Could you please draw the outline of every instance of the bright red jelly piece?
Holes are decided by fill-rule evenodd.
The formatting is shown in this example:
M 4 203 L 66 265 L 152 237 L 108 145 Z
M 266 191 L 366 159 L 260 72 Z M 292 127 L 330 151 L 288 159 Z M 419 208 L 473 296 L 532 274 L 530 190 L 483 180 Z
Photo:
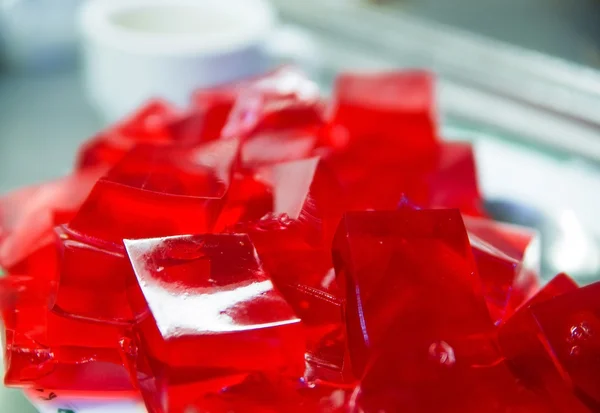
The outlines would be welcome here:
M 533 301 L 520 309 L 500 330 L 500 345 L 514 368 L 529 385 L 546 394 L 557 406 L 574 411 L 597 411 L 600 407 L 600 367 L 598 357 L 600 353 L 600 340 L 597 333 L 600 328 L 600 284 L 596 283 L 586 287 L 578 288 L 564 275 L 559 275 L 535 297 Z M 586 410 L 580 404 L 588 406 Z
M 185 147 L 190 147 L 219 138 L 222 129 L 233 105 L 233 96 L 219 98 L 204 96 L 204 101 L 188 110 L 179 110 L 166 102 L 158 100 L 151 101 L 129 117 L 115 126 L 105 130 L 82 146 L 77 163 L 78 168 L 83 168 L 98 165 L 112 166 L 118 163 L 128 152 L 138 144 L 163 145 L 175 145 Z M 210 95 L 220 96 L 214 93 Z
M 563 295 L 535 306 L 531 310 L 540 328 L 541 333 L 559 364 L 562 375 L 568 379 L 576 395 L 593 411 L 600 410 L 600 282 Z
M 350 212 L 346 214 L 340 225 L 334 242 L 333 255 L 338 282 L 346 291 L 345 311 L 349 350 L 353 369 L 357 377 L 361 377 L 375 349 L 382 345 L 384 335 L 392 326 L 401 323 L 402 327 L 395 329 L 395 336 L 386 340 L 390 345 L 397 346 L 397 351 L 408 356 L 425 344 L 425 352 L 431 343 L 448 342 L 459 352 L 476 353 L 478 348 L 469 342 L 471 336 L 484 337 L 491 329 L 491 322 L 484 302 L 480 283 L 476 276 L 476 267 L 462 219 L 458 210 L 415 210 L 403 208 L 397 211 Z M 404 336 L 409 331 L 410 338 Z M 480 338 L 478 345 L 485 340 Z
M 537 232 L 530 228 L 494 221 L 489 219 L 470 216 L 463 216 L 465 225 L 469 233 L 474 235 L 499 249 L 511 257 L 520 261 L 525 259 L 527 267 L 536 272 L 539 272 L 540 261 L 539 241 Z
M 117 243 L 126 238 L 137 238 L 205 232 L 211 230 L 224 204 L 224 199 L 229 186 L 231 165 L 237 154 L 237 140 L 209 142 L 193 149 L 176 147 L 139 146 L 133 150 L 102 179 L 97 183 L 90 196 L 70 225 L 72 229 L 85 235 Z
M 174 140 L 169 127 L 171 123 L 179 120 L 180 112 L 168 103 L 161 100 L 153 100 L 146 104 L 126 119 L 104 131 L 80 147 L 77 163 L 77 168 L 84 168 L 101 165 L 111 166 L 119 162 L 124 155 L 138 143 L 147 143 L 164 144 Z
M 355 407 L 371 412 L 385 411 L 446 412 L 463 411 L 467 412 L 492 411 L 495 406 L 511 406 L 518 403 L 536 407 L 541 402 L 532 394 L 523 395 L 493 345 L 492 325 L 483 298 L 464 224 L 458 210 L 416 210 L 405 208 L 394 212 L 375 211 L 347 213 L 340 226 L 334 245 L 334 260 L 336 272 L 347 292 L 345 313 L 348 332 L 348 345 L 353 368 L 363 378 L 355 396 Z
M 553 304 L 564 295 L 578 294 L 578 285 L 565 274 L 559 274 L 526 303 L 499 328 L 498 337 L 501 350 L 514 374 L 528 387 L 552 401 L 559 411 L 590 412 L 576 397 L 569 385 L 569 379 L 563 374 L 564 370 L 560 365 L 554 349 L 538 323 L 536 315 L 538 305 L 543 305 L 547 308 L 559 310 Z M 562 314 L 555 312 L 552 316 L 561 326 L 567 329 L 560 322 Z M 569 332 L 562 338 L 567 341 Z
M 481 218 L 464 217 L 478 270 L 484 289 L 484 296 L 493 321 L 497 324 L 511 315 L 517 307 L 536 293 L 539 288 L 539 280 L 536 269 L 539 265 L 539 255 L 538 240 L 535 231 L 524 228 L 499 223 Z
M 437 136 L 434 100 L 434 80 L 430 73 L 419 71 L 397 72 L 366 74 L 341 74 L 336 80 L 332 100 L 332 122 L 334 126 L 329 145 L 335 147 L 349 141 L 352 145 L 358 141 L 379 141 L 386 142 L 390 151 L 399 149 L 419 152 L 431 149 L 435 144 Z
M 201 89 L 195 92 L 192 98 L 192 106 L 194 110 L 201 115 L 203 121 L 202 126 L 198 133 L 202 138 L 202 140 L 214 140 L 220 138 L 239 94 L 248 86 L 249 81 L 244 81 L 218 87 L 205 89 Z
M 343 338 L 343 334 L 338 334 L 341 323 L 341 305 L 342 297 L 337 286 L 331 258 L 331 244 L 335 230 L 344 211 L 344 202 L 336 179 L 316 157 L 259 168 L 257 174 L 272 190 L 274 202 L 273 212 L 259 220 L 240 224 L 233 227 L 233 231 L 248 233 L 257 250 L 266 270 L 277 287 L 308 328 L 309 336 L 307 359 L 309 363 L 328 367 L 339 378 L 344 356 L 343 341 L 339 344 L 337 353 L 333 351 L 334 343 L 329 344 L 332 339 Z
M 545 413 L 557 411 L 549 402 L 524 387 L 510 372 L 500 358 L 482 365 L 478 364 L 468 353 L 461 355 L 459 350 L 445 341 L 436 341 L 431 337 L 409 334 L 399 346 L 396 340 L 390 341 L 374 359 L 368 368 L 362 381 L 355 391 L 350 404 L 350 411 L 370 413 L 382 412 L 449 413 L 461 412 L 468 413 L 490 412 Z M 472 342 L 474 350 L 479 349 L 483 343 Z M 396 334 L 401 331 L 393 330 L 390 335 Z
M 87 322 L 88 321 L 66 317 L 49 310 L 50 302 L 54 294 L 54 286 L 29 277 L 10 276 L 3 279 L 0 287 L 3 293 L 2 306 L 6 335 L 5 384 L 13 386 L 78 391 L 115 391 L 132 390 L 127 372 L 121 364 L 118 351 L 118 339 L 122 335 L 120 327 Z
M 272 189 L 269 184 L 263 181 L 257 171 L 253 169 L 234 168 L 232 172 L 231 182 L 227 194 L 226 201 L 213 228 L 213 232 L 217 233 L 222 232 L 228 228 L 240 222 L 252 222 L 257 220 L 273 211 L 273 196 Z
M 301 153 L 305 154 L 314 146 L 316 139 L 315 131 L 321 127 L 323 122 L 323 108 L 317 86 L 300 72 L 292 67 L 282 67 L 262 76 L 213 88 L 199 90 L 195 92 L 192 101 L 193 110 L 203 119 L 201 130 L 196 132 L 202 136 L 202 141 L 216 139 L 222 136 L 243 136 L 248 138 L 251 134 L 256 141 L 243 148 L 243 158 L 248 163 L 264 161 L 274 157 L 279 161 L 299 158 Z
M 325 154 L 325 159 L 336 175 L 352 203 L 352 209 L 395 209 L 403 197 L 407 197 L 412 203 L 421 207 L 444 208 L 459 208 L 464 213 L 483 216 L 472 148 L 469 144 L 450 142 L 442 142 L 425 153 L 420 153 L 415 150 L 402 146 L 410 144 L 398 139 L 397 144 L 392 141 L 387 141 L 376 136 L 367 140 L 351 141 L 343 150 L 331 151 Z
M 154 375 L 161 377 L 157 380 L 168 383 L 167 406 L 185 407 L 186 402 L 192 402 L 197 393 L 176 392 L 178 387 L 229 375 L 234 382 L 240 381 L 240 374 L 256 371 L 287 372 L 291 375 L 302 375 L 305 344 L 301 323 L 287 303 L 274 288 L 272 282 L 264 272 L 252 244 L 246 235 L 217 235 L 185 236 L 125 241 L 125 245 L 138 281 L 142 295 L 132 294 L 133 307 L 142 310 L 146 305 L 150 312 L 140 323 L 140 332 L 148 360 Z M 188 370 L 187 382 L 183 381 L 180 372 Z M 160 412 L 160 406 L 151 406 Z
M 17 274 L 23 274 L 45 276 L 52 268 L 51 261 L 55 250 L 52 245 L 54 240 L 53 231 L 54 226 L 64 223 L 73 216 L 88 195 L 98 178 L 104 173 L 103 169 L 94 168 L 83 172 L 78 172 L 55 181 L 22 189 L 4 196 L 0 198 L 0 267 Z
M 93 347 L 85 347 L 69 345 L 48 345 L 32 340 L 26 335 L 8 329 L 6 333 L 7 342 L 5 384 L 14 387 L 39 388 L 58 390 L 92 392 L 133 391 L 128 372 L 122 364 L 117 348 Z M 66 328 L 76 328 L 82 335 L 92 330 L 96 335 L 88 337 L 101 337 L 106 333 L 107 329 L 93 325 L 86 325 L 80 322 L 67 323 Z
M 319 240 L 314 238 L 316 234 L 315 229 L 304 223 L 284 215 L 269 215 L 254 223 L 237 225 L 234 230 L 247 233 L 256 246 L 260 258 L 276 286 L 307 327 L 308 339 L 306 357 L 311 369 L 310 378 L 337 381 L 342 380 L 342 369 L 344 361 L 344 335 L 337 332 L 342 325 L 341 296 L 335 278 L 332 266 L 330 250 Z
M 239 162 L 233 169 L 231 185 L 226 206 L 215 229 L 217 231 L 241 221 L 254 221 L 268 213 L 273 212 L 273 196 L 270 192 L 272 183 L 266 182 L 262 175 L 270 173 L 267 167 L 289 161 L 307 159 L 313 156 L 312 151 L 323 124 L 323 109 L 318 92 L 314 84 L 297 71 L 289 68 L 282 68 L 262 77 L 246 82 L 198 92 L 195 97 L 196 106 L 213 105 L 213 101 L 224 103 L 235 100 L 235 106 L 223 133 L 226 138 L 237 137 L 241 139 Z
M 417 187 L 405 194 L 415 203 L 429 207 L 436 208 L 450 207 L 459 209 L 464 213 L 477 216 L 483 215 L 482 203 L 477 178 L 475 159 L 471 144 L 458 142 L 443 142 L 435 153 L 435 166 L 424 173 Z
M 125 326 L 135 318 L 127 298 L 127 289 L 133 281 L 133 274 L 129 263 L 125 256 L 125 252 L 122 242 L 112 242 L 88 236 L 72 229 L 68 226 L 57 227 L 57 235 L 61 244 L 60 277 L 59 286 L 53 308 L 57 312 L 64 313 L 74 317 L 81 317 L 98 322 L 103 322 Z
M 46 315 L 51 301 L 54 296 L 56 287 L 56 282 L 43 279 L 37 279 L 33 277 L 10 274 L 0 279 L 0 304 L 3 316 L 4 326 L 7 332 L 8 330 L 20 335 L 26 335 L 33 341 L 41 341 L 45 338 L 46 326 Z
M 124 255 L 123 239 L 206 232 L 212 228 L 224 204 L 230 178 L 228 169 L 237 153 L 236 141 L 214 141 L 194 149 L 174 147 L 138 146 L 133 150 L 103 178 L 96 185 L 76 216 L 59 234 L 63 249 L 59 287 L 55 307 L 68 314 L 104 322 L 119 323 L 132 321 L 134 315 L 129 307 L 126 296 L 127 283 L 134 279 L 129 264 Z
M 323 107 L 318 86 L 294 68 L 284 67 L 249 84 L 238 96 L 223 132 L 224 136 L 248 138 L 257 133 L 263 133 L 275 131 L 282 129 L 292 129 L 303 128 L 323 124 Z

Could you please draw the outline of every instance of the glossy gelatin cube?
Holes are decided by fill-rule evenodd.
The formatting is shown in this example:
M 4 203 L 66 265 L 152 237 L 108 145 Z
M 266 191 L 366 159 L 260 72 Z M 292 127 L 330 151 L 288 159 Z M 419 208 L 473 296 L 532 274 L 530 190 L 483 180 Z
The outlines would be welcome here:
M 140 146 L 133 150 L 102 179 L 97 183 L 89 197 L 70 224 L 71 229 L 88 236 L 119 244 L 124 238 L 138 238 L 193 233 L 210 231 L 223 207 L 230 182 L 230 168 L 237 154 L 238 144 L 235 140 L 223 141 L 209 142 L 192 150 L 173 146 L 166 147 Z
M 305 345 L 303 330 L 299 320 L 287 303 L 275 289 L 272 282 L 264 272 L 252 244 L 246 235 L 224 234 L 214 235 L 183 236 L 126 241 L 125 245 L 139 284 L 139 291 L 130 296 L 135 309 L 148 307 L 147 317 L 140 321 L 139 331 L 151 370 L 159 382 L 168 381 L 168 386 L 182 383 L 172 382 L 178 377 L 177 371 L 188 371 L 188 385 L 228 375 L 236 382 L 239 376 L 252 371 L 287 371 L 292 375 L 301 375 Z M 168 401 L 167 405 L 180 406 L 193 394 L 181 395 Z
M 565 274 L 559 274 L 553 279 L 533 297 L 520 307 L 498 330 L 498 338 L 501 351 L 512 371 L 526 386 L 547 398 L 561 411 L 586 412 L 591 411 L 576 396 L 567 372 L 560 359 L 559 349 L 554 347 L 562 341 L 552 342 L 545 332 L 545 328 L 549 328 L 558 333 L 561 328 L 566 330 L 560 340 L 564 341 L 564 346 L 572 345 L 568 349 L 563 346 L 562 351 L 567 351 L 578 344 L 569 342 L 570 328 L 574 326 L 577 337 L 577 324 L 567 326 L 563 324 L 577 313 L 577 305 L 568 310 L 559 305 L 581 294 L 577 284 Z M 557 323 L 555 329 L 548 323 Z M 551 312 L 552 321 L 547 318 Z M 581 306 L 589 305 L 582 301 Z M 575 354 L 572 360 L 578 360 Z M 566 313 L 560 313 L 564 309 Z M 571 357 L 569 352 L 567 359 Z
M 345 133 L 351 144 L 359 140 L 368 140 L 387 141 L 391 150 L 402 150 L 419 151 L 432 149 L 437 139 L 434 87 L 434 80 L 432 74 L 421 71 L 398 71 L 394 72 L 369 74 L 347 73 L 341 74 L 336 80 L 331 104 L 332 108 L 332 123 L 338 127 L 338 133 Z
M 474 351 L 466 338 L 475 335 L 486 336 L 491 330 L 491 322 L 483 298 L 481 285 L 476 275 L 476 267 L 462 219 L 458 210 L 415 210 L 404 208 L 396 211 L 347 212 L 340 225 L 334 241 L 333 256 L 338 283 L 346 292 L 345 313 L 349 353 L 356 377 L 361 377 L 373 354 L 384 342 L 384 335 L 399 322 L 405 327 L 395 329 L 395 336 L 386 340 L 397 348 L 397 352 L 404 353 L 403 346 L 410 355 L 416 342 L 425 337 L 462 341 L 466 342 L 464 352 Z M 410 332 L 410 341 L 404 334 Z
M 484 296 L 494 323 L 498 324 L 509 317 L 516 309 L 539 290 L 539 267 L 540 257 L 539 240 L 535 231 L 525 228 L 499 223 L 483 218 L 477 218 L 465 216 L 464 220 L 467 228 L 478 270 L 484 289 Z
M 81 146 L 76 164 L 78 169 L 100 166 L 112 166 L 119 162 L 127 152 L 139 143 L 167 144 L 174 139 L 169 128 L 170 123 L 179 119 L 180 111 L 176 108 L 163 100 L 152 100 L 143 106 L 129 117 L 101 132 L 96 136 Z

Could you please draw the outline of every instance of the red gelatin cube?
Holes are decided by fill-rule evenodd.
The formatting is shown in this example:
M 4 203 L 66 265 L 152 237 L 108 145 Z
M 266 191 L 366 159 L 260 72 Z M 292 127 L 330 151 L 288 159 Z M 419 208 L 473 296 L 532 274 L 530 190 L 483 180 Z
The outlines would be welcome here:
M 194 404 L 198 410 L 214 413 L 276 413 L 280 412 L 299 413 L 341 413 L 347 411 L 347 401 L 349 397 L 346 391 L 334 387 L 320 386 L 310 386 L 297 380 L 286 380 L 279 377 L 272 377 L 264 375 L 254 374 L 239 384 L 226 387 L 217 393 L 208 393 Z
M 84 235 L 119 244 L 124 238 L 139 238 L 205 232 L 212 229 L 225 202 L 225 198 L 230 181 L 230 167 L 237 154 L 237 140 L 209 142 L 192 150 L 172 146 L 168 147 L 139 146 L 131 152 L 102 179 L 97 183 L 88 199 L 70 225 L 71 229 Z
M 0 278 L 0 303 L 5 330 L 24 336 L 27 335 L 28 340 L 43 342 L 45 338 L 48 309 L 55 294 L 57 282 L 44 279 L 40 280 L 33 277 L 10 274 Z
M 252 222 L 257 220 L 273 211 L 273 195 L 270 186 L 261 180 L 255 170 L 251 170 L 234 168 L 229 189 L 227 193 L 225 204 L 212 231 L 216 233 L 222 232 L 235 225 L 241 222 Z
M 178 376 L 174 372 L 183 369 L 197 370 L 188 379 L 192 383 L 214 378 L 224 374 L 237 375 L 254 371 L 287 371 L 291 374 L 302 374 L 305 343 L 300 321 L 277 291 L 262 269 L 250 240 L 246 235 L 217 235 L 186 236 L 124 241 L 139 284 L 141 295 L 134 293 L 130 297 L 135 308 L 147 307 L 150 312 L 140 324 L 141 339 L 154 374 L 168 381 Z M 169 405 L 182 405 L 182 400 L 170 400 Z
M 509 317 L 514 311 L 519 306 L 538 291 L 539 287 L 538 267 L 540 259 L 539 240 L 535 231 L 525 228 L 502 224 L 482 218 L 464 217 L 478 270 L 484 289 L 484 295 L 493 321 L 497 324 Z
M 0 198 L 0 266 L 9 271 L 18 274 L 31 274 L 36 273 L 44 277 L 46 263 L 41 257 L 50 258 L 55 250 L 52 245 L 54 241 L 53 230 L 54 226 L 65 223 L 64 219 L 69 219 L 81 205 L 100 176 L 104 173 L 104 169 L 95 168 L 82 172 L 78 172 L 64 178 L 44 184 L 25 188 Z
M 31 388 L 80 392 L 106 392 L 133 391 L 127 371 L 122 365 L 117 350 L 99 348 L 93 349 L 61 347 L 48 347 L 23 339 L 9 339 L 13 332 L 7 332 L 7 343 L 5 385 L 12 387 Z
M 50 301 L 55 292 L 52 284 L 45 285 L 38 280 L 27 277 L 10 276 L 4 279 L 1 288 L 6 337 L 5 384 L 10 386 L 55 389 L 78 391 L 119 391 L 132 389 L 127 373 L 120 362 L 118 351 L 119 338 L 122 334 L 122 328 L 118 326 L 88 322 L 84 320 L 71 318 L 49 311 Z
M 294 68 L 284 67 L 252 82 L 239 94 L 223 131 L 223 136 L 249 138 L 258 133 L 265 133 L 284 129 L 288 130 L 319 127 L 323 124 L 324 109 L 322 104 L 318 86 Z
M 345 336 L 337 332 L 342 327 L 341 295 L 336 283 L 329 249 L 312 239 L 314 229 L 299 221 L 290 219 L 287 215 L 279 216 L 271 215 L 251 225 L 237 225 L 234 230 L 247 233 L 254 244 L 265 269 L 271 277 L 275 285 L 296 313 L 302 320 L 307 329 L 307 351 L 305 356 L 311 370 L 320 369 L 327 377 L 314 373 L 309 375 L 311 379 L 326 379 L 330 381 L 339 381 L 343 379 L 342 371 L 345 351 Z
M 158 141 L 168 140 L 168 134 L 165 133 L 165 125 L 179 114 L 179 110 L 169 103 L 162 100 L 151 100 L 126 119 L 120 122 L 114 132 L 113 139 L 144 139 Z
M 477 179 L 476 166 L 472 145 L 468 143 L 452 142 L 444 142 L 439 145 L 434 168 L 426 172 L 420 183 L 420 187 L 411 192 L 407 192 L 407 197 L 417 204 L 433 208 L 457 208 L 466 214 L 477 216 L 483 215 L 482 200 Z
M 362 381 L 355 395 L 356 408 L 371 412 L 385 411 L 450 412 L 508 411 L 515 406 L 526 405 L 533 411 L 544 411 L 544 402 L 518 385 L 495 348 L 492 324 L 485 305 L 466 231 L 458 210 L 417 210 L 403 208 L 394 212 L 377 211 L 347 213 L 340 227 L 334 243 L 334 260 L 337 275 L 347 292 L 345 307 L 348 344 L 352 365 Z
M 420 339 L 449 341 L 454 346 L 463 341 L 465 348 L 456 347 L 459 353 L 477 353 L 477 348 L 468 342 L 467 337 L 475 335 L 484 337 L 491 332 L 491 322 L 483 299 L 481 286 L 476 276 L 476 267 L 462 219 L 458 210 L 413 210 L 405 208 L 396 211 L 347 212 L 334 239 L 333 257 L 338 282 L 346 293 L 345 310 L 348 344 L 352 366 L 357 377 L 361 377 L 375 350 L 384 343 L 385 333 L 394 325 L 402 322 L 402 328 L 395 329 L 397 335 L 386 340 L 402 354 L 411 354 Z M 403 338 L 406 331 L 410 331 L 410 341 Z
M 464 213 L 475 215 L 482 215 L 481 200 L 476 175 L 472 147 L 468 144 L 449 142 L 442 142 L 425 153 L 419 153 L 409 149 L 404 149 L 393 141 L 372 139 L 354 142 L 343 150 L 330 152 L 325 154 L 326 163 L 335 173 L 351 203 L 351 209 L 357 210 L 372 209 L 395 209 L 405 196 L 413 204 L 425 208 L 459 208 Z
M 312 242 L 329 247 L 346 206 L 346 200 L 338 182 L 333 173 L 316 157 L 276 164 L 258 170 L 259 178 L 272 188 L 274 205 L 272 213 L 276 216 L 286 215 L 290 220 L 296 220 L 302 223 L 306 232 L 305 237 L 309 238 L 313 237 Z
M 124 155 L 138 143 L 150 143 L 161 144 L 168 143 L 173 139 L 169 129 L 170 123 L 178 119 L 179 111 L 168 103 L 161 100 L 152 100 L 130 116 L 116 125 L 102 132 L 97 136 L 86 143 L 80 149 L 76 165 L 78 169 L 101 165 L 110 166 L 114 165 L 120 161 Z
M 557 325 L 569 329 L 561 324 L 561 318 L 570 316 L 571 310 L 564 314 L 554 311 L 556 303 L 564 302 L 562 297 L 576 296 L 579 292 L 578 285 L 565 274 L 559 274 L 532 298 L 520 308 L 499 328 L 498 337 L 500 348 L 514 374 L 526 385 L 533 390 L 544 395 L 561 411 L 586 412 L 590 411 L 575 396 L 569 385 L 568 379 L 564 376 L 564 370 L 557 358 L 556 350 L 543 331 L 544 325 L 539 323 L 549 320 L 537 319 L 538 308 L 552 310 L 553 324 L 556 320 Z M 569 330 L 563 338 L 567 341 Z
M 465 225 L 469 233 L 474 235 L 480 239 L 493 246 L 518 261 L 524 261 L 528 269 L 539 272 L 540 262 L 540 252 L 537 244 L 539 241 L 539 236 L 535 230 L 530 228 L 499 222 L 484 218 L 469 216 L 463 216 Z
M 192 98 L 192 108 L 202 116 L 202 126 L 198 133 L 202 141 L 207 141 L 219 139 L 228 120 L 237 98 L 248 82 L 241 82 L 214 88 L 196 90 Z
M 341 74 L 336 80 L 332 100 L 332 122 L 336 127 L 337 133 L 345 133 L 351 145 L 357 140 L 386 141 L 391 149 L 400 150 L 428 150 L 434 146 L 437 134 L 436 129 L 434 99 L 434 79 L 428 72 L 414 71 L 399 71 L 395 72 L 372 74 Z
M 551 355 L 558 371 L 582 402 L 588 406 L 591 411 L 600 411 L 600 283 L 596 283 L 564 294 L 538 304 L 529 309 L 539 328 L 538 337 L 544 341 L 544 346 Z
M 60 262 L 60 277 L 59 286 L 53 308 L 57 312 L 94 321 L 125 325 L 133 320 L 134 316 L 127 297 L 127 289 L 135 279 L 129 263 L 125 256 L 125 251 L 122 243 L 114 243 L 91 238 L 72 230 L 68 226 L 56 228 L 62 247 L 62 256 Z
M 293 70 L 289 68 L 280 68 L 270 73 L 252 78 L 211 88 L 200 89 L 194 92 L 191 102 L 193 111 L 199 114 L 202 119 L 201 129 L 197 132 L 200 137 L 197 141 L 203 141 L 214 140 L 220 138 L 238 98 L 253 84 L 263 79 L 276 75 L 280 71 Z
M 330 247 L 334 232 L 343 213 L 344 203 L 339 186 L 330 172 L 320 163 L 318 157 L 277 164 L 259 169 L 257 175 L 272 189 L 274 201 L 273 212 L 260 220 L 235 226 L 232 231 L 247 233 L 254 244 L 267 272 L 279 290 L 308 328 L 308 348 L 307 357 L 311 363 L 321 363 L 334 369 L 341 368 L 344 352 L 337 354 L 321 351 L 320 347 L 327 346 L 325 337 L 341 328 L 341 296 L 336 284 L 331 257 Z M 343 350 L 344 344 L 342 340 L 339 347 Z
M 352 401 L 353 411 L 370 412 L 459 413 L 502 412 L 529 413 L 545 413 L 557 411 L 548 401 L 523 387 L 499 359 L 486 365 L 472 365 L 469 359 L 461 358 L 450 344 L 444 341 L 433 342 L 429 344 L 420 337 L 408 344 L 401 346 L 401 352 L 410 349 L 410 353 L 393 352 L 394 343 L 389 343 L 385 351 L 378 356 L 369 367 L 360 385 L 354 393 Z

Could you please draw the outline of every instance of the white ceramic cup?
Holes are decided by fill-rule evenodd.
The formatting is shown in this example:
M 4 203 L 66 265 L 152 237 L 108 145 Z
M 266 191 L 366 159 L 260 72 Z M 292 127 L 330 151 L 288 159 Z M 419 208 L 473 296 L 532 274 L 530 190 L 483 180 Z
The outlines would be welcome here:
M 264 45 L 275 26 L 275 13 L 267 0 L 88 0 L 82 7 L 79 17 L 80 26 L 83 37 L 83 58 L 86 87 L 91 101 L 106 121 L 113 122 L 127 115 L 148 99 L 160 96 L 178 105 L 186 105 L 191 92 L 196 88 L 216 85 L 255 75 L 266 70 L 270 63 Z

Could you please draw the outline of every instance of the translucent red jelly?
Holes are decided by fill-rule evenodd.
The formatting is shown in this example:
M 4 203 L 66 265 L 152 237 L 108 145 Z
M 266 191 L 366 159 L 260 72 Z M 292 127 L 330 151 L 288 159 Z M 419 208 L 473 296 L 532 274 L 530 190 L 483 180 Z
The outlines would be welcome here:
M 235 384 L 252 372 L 276 372 L 298 378 L 303 372 L 304 337 L 301 322 L 264 272 L 254 248 L 247 235 L 231 234 L 210 234 L 199 236 L 183 236 L 124 241 L 139 287 L 139 292 L 133 290 L 130 294 L 131 305 L 140 316 L 137 328 L 145 354 L 157 381 L 166 384 L 167 395 L 170 387 L 189 386 L 197 382 L 206 383 L 217 379 L 221 387 L 228 383 Z M 175 411 L 180 401 L 169 396 L 165 401 L 165 411 Z M 152 406 L 152 411 L 163 411 L 159 406 Z M 189 370 L 195 370 L 195 375 L 189 374 Z M 181 380 L 187 374 L 187 380 Z
M 564 273 L 540 287 L 538 238 L 533 231 L 488 220 L 478 188 L 474 153 L 470 144 L 439 140 L 432 75 L 419 71 L 340 75 L 328 102 L 314 83 L 295 69 L 285 67 L 255 79 L 196 92 L 188 108 L 179 109 L 161 101 L 151 101 L 132 116 L 98 134 L 81 147 L 74 173 L 57 181 L 19 190 L 0 198 L 0 265 L 6 273 L 0 280 L 0 310 L 4 323 L 5 385 L 101 397 L 124 393 L 141 396 L 150 413 L 276 413 L 398 413 L 587 413 L 600 411 L 600 282 L 581 288 Z

